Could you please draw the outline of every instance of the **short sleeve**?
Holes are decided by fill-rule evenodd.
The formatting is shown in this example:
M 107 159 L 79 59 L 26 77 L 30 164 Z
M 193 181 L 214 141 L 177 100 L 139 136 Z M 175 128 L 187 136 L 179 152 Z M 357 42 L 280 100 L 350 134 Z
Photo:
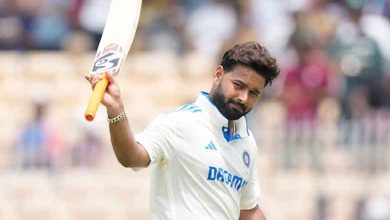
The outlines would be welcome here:
M 167 115 L 162 115 L 155 119 L 151 124 L 146 127 L 146 129 L 136 135 L 136 141 L 143 146 L 148 153 L 152 164 L 157 162 L 166 160 L 171 157 L 173 151 L 172 149 L 174 145 L 174 125 Z
M 243 188 L 241 192 L 240 201 L 240 209 L 243 210 L 248 210 L 252 209 L 256 207 L 260 201 L 260 187 L 258 181 L 257 166 L 256 159 L 257 153 L 257 149 L 255 149 L 254 153 L 252 155 L 253 161 L 251 166 L 250 175 L 248 181 L 248 182 Z

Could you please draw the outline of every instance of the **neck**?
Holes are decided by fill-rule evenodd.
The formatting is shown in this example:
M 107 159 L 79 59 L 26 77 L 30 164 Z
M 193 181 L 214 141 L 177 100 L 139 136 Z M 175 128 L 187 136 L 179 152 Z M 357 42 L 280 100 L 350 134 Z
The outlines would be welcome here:
M 229 120 L 228 122 L 228 126 L 230 131 L 230 136 L 234 136 L 234 135 L 236 132 L 236 128 L 235 124 L 233 120 Z

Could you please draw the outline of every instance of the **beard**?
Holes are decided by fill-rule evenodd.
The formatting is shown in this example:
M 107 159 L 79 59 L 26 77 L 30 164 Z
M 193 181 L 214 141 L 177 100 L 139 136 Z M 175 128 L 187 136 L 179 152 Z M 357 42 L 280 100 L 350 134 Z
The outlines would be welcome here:
M 227 99 L 221 88 L 221 84 L 219 84 L 214 93 L 213 97 L 212 97 L 214 101 L 216 106 L 223 116 L 229 120 L 236 120 L 247 114 L 250 110 L 243 104 L 237 99 L 232 99 L 234 98 Z

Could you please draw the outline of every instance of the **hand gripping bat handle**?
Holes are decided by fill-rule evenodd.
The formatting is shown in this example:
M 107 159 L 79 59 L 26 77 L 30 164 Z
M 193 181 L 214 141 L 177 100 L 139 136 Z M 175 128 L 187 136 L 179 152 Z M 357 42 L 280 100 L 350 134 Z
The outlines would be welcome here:
M 102 99 L 105 93 L 107 86 L 109 82 L 106 72 L 104 75 L 103 79 L 98 82 L 95 86 L 93 90 L 93 93 L 91 97 L 88 105 L 84 115 L 85 115 L 85 119 L 88 121 L 93 121 L 93 120 L 95 117 L 97 110 Z

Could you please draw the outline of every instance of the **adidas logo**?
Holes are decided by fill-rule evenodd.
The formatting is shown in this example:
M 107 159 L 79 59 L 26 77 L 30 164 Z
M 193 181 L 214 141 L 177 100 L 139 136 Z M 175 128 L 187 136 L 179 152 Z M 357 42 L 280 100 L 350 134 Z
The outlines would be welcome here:
M 215 150 L 216 152 L 217 149 L 214 143 L 211 141 L 210 143 L 206 145 L 205 149 L 211 150 Z

